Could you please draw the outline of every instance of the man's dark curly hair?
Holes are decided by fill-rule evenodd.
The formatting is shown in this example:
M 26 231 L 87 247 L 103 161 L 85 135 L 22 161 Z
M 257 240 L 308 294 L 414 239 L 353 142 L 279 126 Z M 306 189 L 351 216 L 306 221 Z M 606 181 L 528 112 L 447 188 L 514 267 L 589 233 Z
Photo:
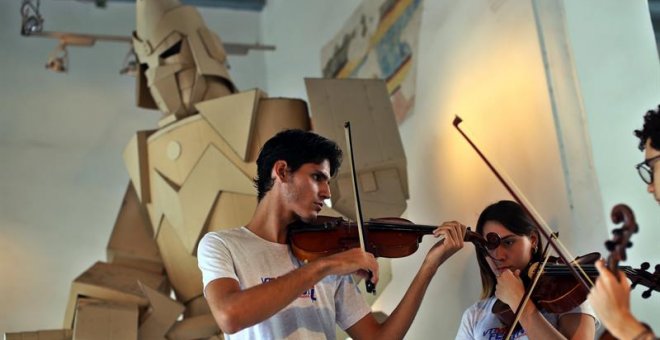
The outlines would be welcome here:
M 639 149 L 643 151 L 647 140 L 650 139 L 650 145 L 655 149 L 660 150 L 660 104 L 657 110 L 648 110 L 644 116 L 644 122 L 642 130 L 635 130 L 634 135 L 640 139 Z
M 273 186 L 274 180 L 271 176 L 272 169 L 276 161 L 281 160 L 286 161 L 289 171 L 294 172 L 298 170 L 303 164 L 308 163 L 321 164 L 324 160 L 328 160 L 330 167 L 330 175 L 334 176 L 342 162 L 342 152 L 336 143 L 326 138 L 312 132 L 295 129 L 291 129 L 280 132 L 266 142 L 262 148 L 257 160 L 257 177 L 253 180 L 258 192 L 258 200 L 260 201 Z

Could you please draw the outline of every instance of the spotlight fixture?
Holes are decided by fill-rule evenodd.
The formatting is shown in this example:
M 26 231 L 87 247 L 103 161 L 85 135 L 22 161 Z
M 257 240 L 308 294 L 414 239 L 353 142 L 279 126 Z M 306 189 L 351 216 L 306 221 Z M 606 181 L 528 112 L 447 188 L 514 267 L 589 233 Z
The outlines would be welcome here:
M 131 44 L 133 39 L 129 36 L 120 36 L 97 34 L 90 34 L 48 31 L 43 30 L 44 19 L 39 11 L 40 0 L 22 0 L 21 9 L 21 16 L 22 20 L 21 29 L 21 35 L 29 37 L 56 38 L 59 42 L 58 46 L 49 54 L 48 61 L 45 66 L 48 69 L 56 72 L 65 73 L 68 71 L 68 59 L 67 46 L 92 46 L 97 41 L 117 42 Z M 224 48 L 228 55 L 246 55 L 251 50 L 260 50 L 264 51 L 275 50 L 275 46 L 270 45 L 233 43 L 224 43 Z M 119 73 L 122 75 L 136 75 L 139 66 L 137 59 L 131 47 L 131 49 L 125 58 Z M 106 0 L 95 0 L 100 7 L 105 7 Z
M 21 14 L 22 18 L 21 29 L 21 35 L 27 36 L 33 33 L 41 32 L 43 29 L 43 24 L 44 20 L 39 11 L 40 0 L 36 0 L 36 5 L 32 3 L 32 0 L 23 0 L 21 7 Z
M 58 73 L 66 73 L 68 70 L 68 53 L 66 49 L 66 44 L 60 42 L 54 50 L 49 53 L 48 60 L 46 64 L 45 63 L 45 68 Z
M 82 35 L 68 34 L 64 34 L 57 32 L 51 32 L 54 36 L 59 39 L 59 43 L 54 50 L 49 53 L 48 60 L 45 66 L 46 69 L 60 73 L 67 73 L 69 68 L 68 61 L 68 55 L 67 46 L 91 46 L 95 44 L 96 39 L 93 37 Z

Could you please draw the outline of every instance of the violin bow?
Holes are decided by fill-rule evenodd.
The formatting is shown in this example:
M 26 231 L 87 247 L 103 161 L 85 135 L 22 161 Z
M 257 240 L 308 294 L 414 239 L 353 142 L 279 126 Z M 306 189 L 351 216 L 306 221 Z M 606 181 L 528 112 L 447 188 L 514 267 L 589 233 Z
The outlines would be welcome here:
M 357 183 L 357 179 L 352 145 L 352 141 L 350 121 L 345 121 L 344 126 L 345 135 L 347 146 L 347 151 L 349 156 L 352 187 L 355 195 L 355 202 L 356 216 L 358 227 L 358 232 L 361 249 L 367 251 L 366 247 L 368 235 L 368 232 L 364 226 L 358 188 Z M 369 278 L 365 282 L 366 291 L 369 293 L 376 294 L 375 286 L 371 280 L 372 276 L 371 270 L 369 272 Z
M 589 290 L 594 284 L 580 265 L 574 261 L 575 257 L 568 250 L 558 238 L 553 237 L 552 231 L 537 211 L 533 207 L 511 179 L 502 171 L 498 171 L 494 165 L 485 156 L 476 145 L 458 125 L 463 121 L 458 115 L 453 121 L 453 125 L 486 164 L 491 171 L 514 199 L 514 200 L 520 204 L 522 208 L 534 223 L 538 230 L 544 237 L 563 261 L 568 264 L 576 264 L 567 266 L 571 272 L 585 288 Z M 519 315 L 528 300 L 527 298 L 518 308 L 515 319 L 519 319 Z M 510 334 L 506 339 L 510 339 Z

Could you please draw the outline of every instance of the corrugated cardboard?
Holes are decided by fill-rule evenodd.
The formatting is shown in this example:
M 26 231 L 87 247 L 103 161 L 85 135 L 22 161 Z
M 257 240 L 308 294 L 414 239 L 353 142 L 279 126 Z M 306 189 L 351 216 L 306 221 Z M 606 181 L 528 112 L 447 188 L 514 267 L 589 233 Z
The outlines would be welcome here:
M 218 149 L 211 145 L 206 150 L 178 192 L 178 208 L 182 218 L 181 220 L 169 218 L 169 210 L 163 211 L 172 224 L 187 250 L 190 254 L 194 254 L 199 239 L 212 210 L 214 203 L 219 192 L 229 192 L 247 195 L 254 195 L 255 191 L 252 180 L 239 171 Z M 246 210 L 252 213 L 253 207 L 241 207 L 234 204 L 233 208 Z M 226 213 L 222 211 L 214 214 Z
M 71 289 L 64 320 L 64 328 L 72 328 L 76 303 L 79 297 L 89 297 L 122 303 L 132 303 L 142 306 L 148 306 L 148 301 L 138 286 L 138 281 L 154 289 L 166 292 L 168 288 L 166 276 L 119 265 L 97 262 L 91 267 L 72 282 Z
M 204 315 L 188 318 L 178 321 L 170 330 L 167 335 L 167 338 L 171 340 L 185 340 L 205 338 L 211 337 L 220 334 L 221 332 L 215 320 L 211 314 Z
M 208 221 L 204 230 L 201 236 L 210 231 L 215 231 L 243 226 L 249 222 L 257 206 L 257 198 L 255 194 L 244 194 L 225 191 L 218 194 L 218 197 L 215 202 Z
M 69 329 L 62 330 L 45 330 L 29 332 L 25 332 L 5 333 L 4 338 L 6 340 L 72 340 L 73 332 Z
M 208 146 L 213 145 L 228 158 L 230 162 L 248 177 L 256 176 L 256 165 L 244 162 L 228 143 L 217 132 L 202 115 L 193 115 L 168 126 L 151 135 L 148 140 L 149 167 L 151 176 L 154 171 L 158 171 L 178 185 L 182 184 Z M 181 152 L 176 159 L 168 156 L 168 150 L 173 143 L 179 144 Z
M 210 308 L 207 301 L 204 296 L 199 296 L 186 303 L 184 314 L 184 318 L 187 318 L 207 314 L 211 314 Z
M 138 308 L 137 304 L 117 303 L 99 300 L 82 298 L 78 300 L 73 332 L 73 340 L 137 340 L 138 312 Z
M 306 102 L 298 99 L 284 98 L 264 98 L 260 100 L 251 143 L 250 142 L 249 151 L 246 159 L 250 162 L 255 162 L 257 158 L 261 148 L 265 142 L 279 132 L 286 129 L 299 129 L 307 131 L 311 129 L 311 125 Z
M 133 185 L 136 190 L 139 200 L 144 204 L 150 203 L 151 199 L 150 195 L 148 159 L 147 154 L 147 138 L 154 131 L 138 131 L 131 139 L 125 148 L 123 154 L 125 165 L 131 179 Z
M 150 174 L 152 182 L 156 173 L 160 173 L 174 184 L 180 188 L 208 147 L 212 145 L 218 149 L 230 162 L 234 166 L 248 178 L 253 178 L 256 174 L 256 165 L 244 162 L 234 151 L 231 147 L 209 124 L 201 115 L 194 115 L 160 130 L 149 137 L 148 145 Z M 168 151 L 176 143 L 181 151 L 175 159 L 171 157 L 172 153 Z
M 405 156 L 396 121 L 385 84 L 382 80 L 348 79 L 317 79 L 305 78 L 311 108 L 315 132 L 337 142 L 346 153 L 344 122 L 350 121 L 351 125 L 354 155 L 359 182 L 364 217 L 399 216 L 406 209 L 406 200 L 409 196 Z M 331 185 L 333 208 L 353 219 L 355 219 L 353 193 L 349 174 L 350 168 L 345 162 L 337 178 Z
M 139 64 L 139 71 L 136 77 L 136 105 L 141 108 L 148 109 L 159 109 L 153 98 L 148 87 L 148 83 L 145 74 L 147 67 L 145 64 Z M 133 45 L 136 46 L 135 42 Z
M 120 264 L 125 266 L 154 272 L 159 274 L 162 273 L 164 268 L 156 242 L 153 236 L 153 230 L 146 212 L 144 208 L 140 203 L 132 184 L 130 182 L 125 195 L 107 247 L 107 261 L 111 263 Z
M 139 339 L 164 339 L 165 335 L 174 324 L 185 308 L 183 305 L 171 299 L 167 296 L 140 283 L 140 287 L 149 301 L 150 305 L 145 314 L 139 327 L 138 334 Z
M 259 101 L 264 95 L 259 89 L 243 92 L 210 100 L 199 103 L 195 106 L 201 114 L 217 132 L 220 135 L 225 139 L 232 148 L 243 160 L 247 160 L 248 148 L 252 138 L 254 125 Z
M 165 265 L 169 281 L 175 292 L 178 301 L 184 303 L 202 295 L 202 275 L 197 265 L 197 258 L 189 253 L 183 245 L 170 223 L 164 218 L 162 222 L 156 239 Z

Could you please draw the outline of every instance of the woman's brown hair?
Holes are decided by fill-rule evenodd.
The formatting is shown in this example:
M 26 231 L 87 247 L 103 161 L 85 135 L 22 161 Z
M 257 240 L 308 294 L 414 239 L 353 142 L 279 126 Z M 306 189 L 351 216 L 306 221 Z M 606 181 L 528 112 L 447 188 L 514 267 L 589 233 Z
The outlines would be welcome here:
M 476 228 L 476 232 L 483 235 L 484 224 L 489 221 L 497 222 L 516 235 L 529 237 L 535 234 L 538 240 L 537 246 L 532 254 L 531 261 L 539 261 L 542 257 L 543 248 L 539 233 L 535 225 L 519 204 L 515 202 L 506 200 L 502 200 L 487 207 L 483 210 L 479 217 Z M 493 296 L 495 292 L 496 279 L 495 275 L 491 270 L 486 260 L 487 255 L 484 250 L 476 249 L 477 260 L 479 265 L 482 284 L 482 289 L 481 298 L 484 299 Z

